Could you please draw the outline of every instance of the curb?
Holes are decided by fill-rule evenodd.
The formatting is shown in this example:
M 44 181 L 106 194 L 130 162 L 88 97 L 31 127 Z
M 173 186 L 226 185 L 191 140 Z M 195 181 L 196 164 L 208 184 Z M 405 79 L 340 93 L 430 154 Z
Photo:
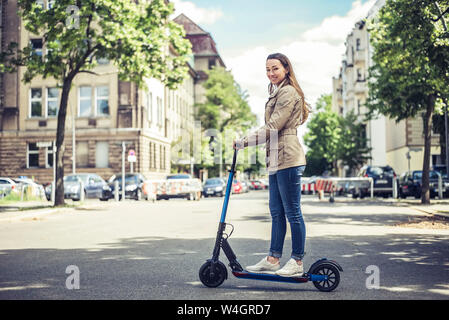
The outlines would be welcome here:
M 7 215 L 7 213 L 1 214 L 0 215 L 0 223 L 5 222 L 10 222 L 14 221 L 32 219 L 39 218 L 52 214 L 61 213 L 64 211 L 72 209 L 73 208 L 51 208 L 47 209 L 41 209 L 41 211 L 36 211 L 25 213 L 16 211 L 11 213 L 9 216 L 3 217 L 1 216 L 3 215 Z
M 414 206 L 410 206 L 410 208 L 411 208 L 418 211 L 426 213 L 431 215 L 438 216 L 446 218 L 449 218 L 449 213 L 444 212 L 440 212 L 437 210 L 436 210 L 429 208 L 423 208 Z

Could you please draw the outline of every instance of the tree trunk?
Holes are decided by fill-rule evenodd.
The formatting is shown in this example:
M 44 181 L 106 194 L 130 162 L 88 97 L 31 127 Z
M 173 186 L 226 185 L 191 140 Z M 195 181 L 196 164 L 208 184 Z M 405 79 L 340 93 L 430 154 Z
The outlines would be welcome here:
M 56 137 L 56 163 L 53 165 L 56 165 L 56 175 L 55 198 L 55 206 L 62 206 L 65 204 L 64 199 L 64 186 L 63 182 L 64 174 L 64 164 L 63 159 L 65 151 L 64 141 L 65 135 L 65 125 L 69 93 L 71 88 L 73 77 L 69 77 L 64 79 L 61 97 L 61 100 L 58 113 L 58 119 Z
M 430 163 L 431 151 L 431 129 L 432 115 L 434 111 L 435 103 L 435 95 L 431 94 L 428 98 L 427 108 L 424 117 L 424 153 L 422 179 L 422 183 L 421 204 L 430 204 L 429 176 Z

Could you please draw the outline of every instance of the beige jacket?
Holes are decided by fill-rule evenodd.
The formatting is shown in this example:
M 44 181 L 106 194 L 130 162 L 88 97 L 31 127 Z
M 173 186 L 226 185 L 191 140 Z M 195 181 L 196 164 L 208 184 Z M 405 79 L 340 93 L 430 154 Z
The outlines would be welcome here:
M 244 138 L 242 140 L 244 146 L 252 146 L 266 143 L 266 157 L 267 169 L 271 175 L 278 170 L 297 166 L 306 165 L 306 158 L 302 147 L 297 136 L 297 129 L 301 122 L 301 98 L 293 86 L 286 84 L 281 84 L 280 87 L 271 94 L 265 106 L 265 125 L 260 128 L 255 132 Z

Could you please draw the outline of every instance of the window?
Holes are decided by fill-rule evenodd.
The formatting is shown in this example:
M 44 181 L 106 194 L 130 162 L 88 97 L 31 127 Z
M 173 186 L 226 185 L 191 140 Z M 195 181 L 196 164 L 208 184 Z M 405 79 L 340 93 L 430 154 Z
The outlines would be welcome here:
M 46 167 L 48 168 L 52 168 L 53 166 L 53 146 L 51 146 L 46 148 Z
M 109 156 L 109 146 L 108 142 L 97 142 L 96 145 L 96 168 L 108 168 L 109 164 L 108 162 Z
M 32 88 L 30 91 L 30 117 L 42 117 L 42 89 L 40 88 Z
M 159 97 L 157 97 L 157 121 L 159 126 L 162 126 L 162 99 Z
M 38 4 L 43 10 L 44 8 L 44 1 L 42 0 L 36 0 L 36 4 Z
M 91 100 L 92 102 L 92 91 L 91 87 L 85 86 L 83 86 L 79 88 L 79 107 L 78 116 L 81 117 L 86 117 L 91 115 L 92 105 Z
M 362 39 L 358 38 L 356 40 L 356 49 L 357 51 L 361 50 L 360 45 L 361 47 L 361 40 Z
M 78 116 L 81 117 L 100 116 L 109 115 L 109 90 L 108 86 L 99 86 L 95 88 L 88 86 L 80 86 L 79 89 L 79 99 Z M 95 102 L 95 107 L 93 108 L 92 100 Z M 91 97 L 94 89 L 95 96 Z
M 151 122 L 152 122 L 153 112 L 153 101 L 152 92 L 148 92 L 147 97 L 147 103 L 148 121 Z
M 106 86 L 101 86 L 96 88 L 96 115 L 109 115 L 109 101 L 108 103 L 109 97 L 109 88 Z
M 48 117 L 52 117 L 57 116 L 58 111 L 58 107 L 59 101 L 58 103 L 59 92 L 58 88 L 47 88 L 47 108 L 46 112 Z
M 88 142 L 86 141 L 80 141 L 76 143 L 76 163 L 77 167 L 88 167 Z
M 27 158 L 27 168 L 35 168 L 39 167 L 39 148 L 38 148 L 36 143 L 28 143 Z
M 34 54 L 42 57 L 43 53 L 43 43 L 42 39 L 32 39 L 30 40 L 33 53 Z
M 47 9 L 50 9 L 54 7 L 55 0 L 47 0 Z

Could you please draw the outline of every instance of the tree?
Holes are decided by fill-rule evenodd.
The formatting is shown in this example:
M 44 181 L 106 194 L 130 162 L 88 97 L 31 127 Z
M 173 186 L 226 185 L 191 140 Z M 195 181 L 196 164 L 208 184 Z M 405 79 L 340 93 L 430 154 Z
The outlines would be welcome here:
M 368 147 L 368 141 L 366 137 L 366 128 L 358 119 L 353 111 L 349 112 L 344 117 L 331 110 L 331 104 L 332 96 L 328 94 L 321 96 L 317 102 L 317 112 L 307 124 L 308 131 L 304 137 L 304 141 L 309 150 L 307 153 L 307 165 L 305 174 L 310 175 L 320 175 L 325 171 L 335 171 L 337 168 L 337 162 L 340 161 L 343 165 L 347 165 L 352 171 L 360 167 L 371 158 L 370 154 L 371 148 Z
M 203 164 L 207 167 L 215 174 L 219 174 L 219 169 L 216 165 L 218 162 L 221 165 L 225 159 L 232 158 L 232 140 L 239 137 L 251 128 L 256 125 L 256 116 L 251 110 L 248 101 L 248 96 L 234 79 L 233 74 L 222 67 L 215 67 L 207 71 L 208 78 L 204 83 L 206 101 L 196 106 L 196 117 L 201 123 L 202 128 L 211 134 L 215 132 L 210 138 L 207 138 L 205 142 L 208 147 L 203 149 L 203 158 L 208 160 Z M 214 159 L 209 156 L 212 151 L 218 158 Z M 241 164 L 238 168 L 242 169 L 247 166 Z
M 343 130 L 339 140 L 338 159 L 341 160 L 343 165 L 348 166 L 349 170 L 353 172 L 354 170 L 358 169 L 365 164 L 371 159 L 371 155 L 370 155 L 372 148 L 368 146 L 368 140 L 366 136 L 366 126 L 358 121 L 358 117 L 353 110 L 340 119 Z
M 369 29 L 374 50 L 373 57 L 373 65 L 369 70 L 369 97 L 367 103 L 370 118 L 379 113 L 399 121 L 421 115 L 424 123 L 424 150 L 422 188 L 422 204 L 430 203 L 429 178 L 431 131 L 431 122 L 437 100 L 446 99 L 449 95 L 449 34 L 444 28 L 444 21 L 447 17 L 449 1 L 419 0 L 387 0 L 385 6 L 381 8 L 376 18 L 371 21 Z
M 85 0 L 81 1 L 65 0 L 54 1 L 51 9 L 44 9 L 34 0 L 19 0 L 20 13 L 26 29 L 33 34 L 42 35 L 44 47 L 48 50 L 44 57 L 34 54 L 31 44 L 22 49 L 14 43 L 8 45 L 7 50 L 0 55 L 0 72 L 14 72 L 18 66 L 26 67 L 23 81 L 28 82 L 38 76 L 57 79 L 62 88 L 62 92 L 59 106 L 56 139 L 56 206 L 64 204 L 63 169 L 64 137 L 68 97 L 74 78 L 81 73 L 95 73 L 96 60 L 100 58 L 109 59 L 116 67 L 121 80 L 134 82 L 142 88 L 145 78 L 157 78 L 173 89 L 187 76 L 186 62 L 191 51 L 190 42 L 183 38 L 185 33 L 182 27 L 168 19 L 173 10 L 173 5 L 163 0 L 142 1 L 120 0 Z M 170 46 L 177 54 L 173 56 L 167 53 Z
M 323 95 L 317 100 L 316 112 L 307 123 L 307 132 L 304 136 L 304 143 L 309 148 L 306 156 L 308 164 L 306 168 L 305 175 L 321 175 L 324 171 L 329 170 L 331 171 L 335 169 L 337 164 L 340 138 L 343 133 L 343 129 L 341 126 L 341 120 L 337 114 L 331 110 L 331 104 L 332 96 L 329 94 Z

